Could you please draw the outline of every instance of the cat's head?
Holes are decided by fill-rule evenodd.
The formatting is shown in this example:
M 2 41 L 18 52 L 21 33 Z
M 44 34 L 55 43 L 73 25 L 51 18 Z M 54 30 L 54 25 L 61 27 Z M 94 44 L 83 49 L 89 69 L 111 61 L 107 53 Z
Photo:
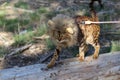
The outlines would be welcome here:
M 58 15 L 51 20 L 48 21 L 48 24 L 49 28 L 48 26 L 49 33 L 51 37 L 55 42 L 56 43 L 58 44 L 56 45 L 60 45 L 66 47 L 67 46 L 71 46 L 73 43 L 74 38 L 73 40 L 74 36 L 75 34 L 76 36 L 76 29 L 77 31 L 75 24 L 74 25 L 74 20 L 68 16 L 60 14 Z

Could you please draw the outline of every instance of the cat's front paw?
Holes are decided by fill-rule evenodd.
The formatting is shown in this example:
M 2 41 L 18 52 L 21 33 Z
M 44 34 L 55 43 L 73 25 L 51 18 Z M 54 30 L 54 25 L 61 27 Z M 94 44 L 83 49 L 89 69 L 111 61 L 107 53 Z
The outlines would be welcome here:
M 82 56 L 80 56 L 78 57 L 80 62 L 83 62 L 84 61 L 84 57 Z
M 47 68 L 51 68 L 55 65 L 50 63 L 49 63 L 47 66 Z
M 93 59 L 97 59 L 98 57 L 98 55 L 93 55 Z

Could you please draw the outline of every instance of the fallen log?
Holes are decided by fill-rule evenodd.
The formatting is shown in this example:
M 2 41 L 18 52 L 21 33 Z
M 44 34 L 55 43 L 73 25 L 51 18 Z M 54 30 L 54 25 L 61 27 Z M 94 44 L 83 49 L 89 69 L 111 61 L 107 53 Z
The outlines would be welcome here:
M 8 69 L 2 70 L 0 70 L 0 80 L 120 80 L 120 52 L 113 52 L 115 53 L 111 53 L 101 54 L 97 60 L 93 60 L 89 62 L 85 61 L 84 62 L 80 62 L 79 63 L 78 58 L 65 59 L 67 60 L 59 61 L 63 64 L 58 64 L 52 68 L 47 70 L 45 70 L 41 69 L 46 67 L 46 64 L 38 64 L 24 67 L 18 68 L 20 67 Z M 86 59 L 89 58 L 88 56 Z

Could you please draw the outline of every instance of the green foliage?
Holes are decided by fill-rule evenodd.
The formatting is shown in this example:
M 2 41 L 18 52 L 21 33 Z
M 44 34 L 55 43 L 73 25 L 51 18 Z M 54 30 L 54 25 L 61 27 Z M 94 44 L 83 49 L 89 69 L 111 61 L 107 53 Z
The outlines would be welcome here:
M 41 14 L 49 12 L 48 11 L 46 8 L 42 7 L 41 7 L 35 12 L 37 12 Z
M 36 12 L 35 12 L 31 14 L 30 15 L 30 19 L 32 20 L 36 20 L 34 21 L 40 20 L 40 14 Z
M 0 19 L 0 27 L 1 27 L 5 24 L 5 20 L 2 16 Z
M 37 36 L 41 36 L 46 33 L 47 29 L 47 26 L 44 24 L 39 27 L 35 29 L 37 30 L 33 31 L 27 30 L 29 31 L 23 34 L 19 34 L 15 35 L 14 40 L 15 38 L 15 44 L 14 42 L 13 46 L 19 46 L 29 43 L 33 42 L 33 37 Z
M 18 2 L 13 6 L 20 8 L 27 9 L 29 8 L 29 6 L 26 2 L 20 1 Z
M 120 42 L 118 41 L 112 41 L 112 46 L 111 50 L 112 52 L 116 51 L 120 51 Z
M 0 18 L 5 16 L 5 10 L 0 10 Z
M 7 31 L 15 33 L 19 33 L 20 30 L 25 28 L 27 31 L 27 33 L 19 35 L 20 34 L 16 34 L 14 35 L 15 43 L 12 45 L 15 46 L 20 46 L 26 44 L 30 42 L 33 42 L 33 39 L 32 38 L 36 36 L 42 36 L 45 32 L 46 34 L 47 28 L 47 27 L 45 23 L 43 23 L 38 26 L 39 25 L 35 26 L 31 26 L 30 23 L 31 25 L 31 21 L 33 23 L 37 21 L 40 21 L 41 15 L 42 17 L 44 13 L 47 13 L 47 9 L 42 7 L 40 8 L 34 11 L 36 12 L 32 13 L 27 13 L 23 14 L 24 16 L 24 18 L 20 17 L 22 18 L 10 19 L 5 19 L 5 17 L 2 17 L 0 20 L 0 26 L 2 29 L 3 27 L 5 31 Z M 27 3 L 20 1 L 14 5 L 16 6 L 15 7 L 23 8 L 27 9 L 25 8 L 29 8 L 28 7 Z M 1 15 L 3 15 L 3 12 L 1 12 Z
M 3 19 L 0 20 L 0 26 L 5 28 L 6 31 L 14 32 L 19 30 L 17 29 L 20 28 L 20 27 L 28 24 L 29 22 L 29 20 L 24 20 L 16 19 L 12 19 L 8 20 L 3 18 Z M 3 25 L 4 25 L 4 26 L 3 27 Z
M 46 9 L 47 8 L 40 7 L 42 8 L 37 9 L 35 12 L 30 14 L 30 19 L 36 21 L 40 20 L 41 16 L 44 16 L 42 15 L 48 12 Z
M 45 24 L 41 24 L 39 28 L 38 26 L 35 36 L 41 36 L 47 32 L 47 25 Z
M 17 32 L 18 30 L 19 29 L 28 24 L 32 21 L 39 21 L 42 14 L 46 12 L 47 12 L 45 8 L 41 8 L 37 10 L 36 11 L 36 12 L 30 14 L 29 16 L 27 15 L 25 16 L 27 16 L 31 19 L 18 19 L 20 18 L 12 19 L 5 19 L 3 16 L 0 21 L 0 25 L 3 29 L 3 24 L 6 31 L 14 32 Z
M 4 15 L 3 17 L 4 13 L 3 11 L 1 12 L 0 10 L 0 27 L 3 28 L 4 26 L 4 30 L 6 31 L 15 32 L 19 32 L 17 31 L 21 29 L 25 26 L 28 27 L 31 22 L 35 22 L 40 20 L 41 16 L 43 16 L 44 13 L 47 13 L 47 9 L 42 7 L 38 9 L 33 13 L 27 13 L 23 14 L 24 16 L 24 18 L 20 17 L 22 18 L 10 19 L 5 19 Z M 21 2 L 20 1 L 19 5 L 22 4 L 26 5 L 24 4 L 26 3 Z
M 15 35 L 14 40 L 15 38 L 15 42 L 14 45 L 20 46 L 25 44 L 31 41 L 31 40 L 33 36 L 34 35 L 32 31 L 28 32 L 24 34 L 19 35 Z

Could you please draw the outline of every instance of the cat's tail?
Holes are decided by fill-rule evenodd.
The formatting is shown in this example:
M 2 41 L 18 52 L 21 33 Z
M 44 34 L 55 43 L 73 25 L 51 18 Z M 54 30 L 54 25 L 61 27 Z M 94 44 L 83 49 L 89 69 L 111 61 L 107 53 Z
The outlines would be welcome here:
M 99 19 L 95 10 L 93 9 L 89 11 L 91 12 L 91 16 L 92 17 L 94 21 L 99 21 Z

